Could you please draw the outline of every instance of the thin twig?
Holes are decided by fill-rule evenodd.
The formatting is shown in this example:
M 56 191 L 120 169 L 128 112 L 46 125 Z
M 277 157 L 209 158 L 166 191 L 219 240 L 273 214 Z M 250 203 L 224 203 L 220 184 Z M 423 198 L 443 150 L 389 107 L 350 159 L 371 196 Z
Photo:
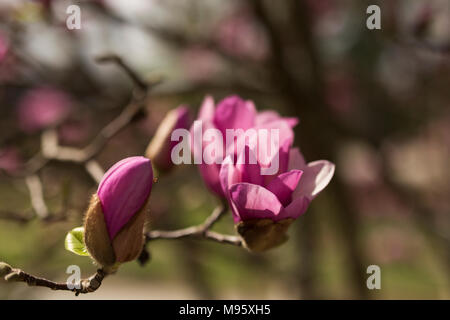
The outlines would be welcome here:
M 16 178 L 25 178 L 27 185 L 30 189 L 31 201 L 34 209 L 39 217 L 46 218 L 49 214 L 48 210 L 43 199 L 42 186 L 36 175 L 51 161 L 70 162 L 75 163 L 83 167 L 90 175 L 94 181 L 98 183 L 101 179 L 103 170 L 100 166 L 94 159 L 103 149 L 109 140 L 130 124 L 143 109 L 149 92 L 159 81 L 148 83 L 141 79 L 137 73 L 124 63 L 120 57 L 110 54 L 96 59 L 100 62 L 112 62 L 117 64 L 124 72 L 128 74 L 135 84 L 136 89 L 129 102 L 123 109 L 121 113 L 104 127 L 100 132 L 86 147 L 82 148 L 67 147 L 59 145 L 58 136 L 55 129 L 49 129 L 44 131 L 41 135 L 41 147 L 38 153 L 34 156 L 24 165 L 22 170 L 18 172 L 8 174 Z M 19 216 L 18 221 L 24 222 L 23 216 Z M 10 212 L 6 217 L 11 218 Z M 4 216 L 0 214 L 0 219 Z
M 131 68 L 124 62 L 122 58 L 114 54 L 106 54 L 108 55 L 103 55 L 96 58 L 96 62 L 101 63 L 107 63 L 112 62 L 118 65 L 131 79 L 141 90 L 145 91 L 147 90 L 149 86 L 146 81 L 145 81 Z
M 85 167 L 86 171 L 90 174 L 97 183 L 100 183 L 102 178 L 103 178 L 104 173 L 105 173 L 103 169 L 98 162 L 94 160 L 91 160 L 85 163 Z
M 44 219 L 48 217 L 49 211 L 44 199 L 43 193 L 43 189 L 42 184 L 40 178 L 36 175 L 33 175 L 26 177 L 25 181 L 27 186 L 29 190 L 31 201 L 32 206 L 36 214 L 39 218 Z
M 96 291 L 101 285 L 103 280 L 108 274 L 102 269 L 98 269 L 95 274 L 94 274 L 88 278 L 80 280 L 78 288 L 74 287 L 69 287 L 68 283 L 55 282 L 50 280 L 32 275 L 20 269 L 11 267 L 7 264 L 3 262 L 0 262 L 1 271 L 1 275 L 4 276 L 4 279 L 9 282 L 23 282 L 30 286 L 46 287 L 55 290 L 70 291 L 75 292 L 75 295 L 84 294 Z
M 242 241 L 239 236 L 228 235 L 224 235 L 210 230 L 213 226 L 227 211 L 228 207 L 224 204 L 222 204 L 215 209 L 212 213 L 203 223 L 199 225 L 171 231 L 153 230 L 146 233 L 146 242 L 159 239 L 181 239 L 185 238 L 204 239 L 222 243 L 230 244 L 238 246 L 242 246 Z

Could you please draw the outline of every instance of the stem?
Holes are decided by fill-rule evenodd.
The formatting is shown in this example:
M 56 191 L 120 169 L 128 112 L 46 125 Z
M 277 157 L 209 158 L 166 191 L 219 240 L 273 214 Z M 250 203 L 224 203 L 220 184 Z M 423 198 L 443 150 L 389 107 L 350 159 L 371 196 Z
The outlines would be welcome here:
M 217 221 L 227 212 L 228 208 L 224 202 L 222 205 L 218 206 L 202 224 L 181 229 L 171 231 L 157 230 L 153 230 L 146 233 L 146 243 L 153 240 L 162 239 L 166 239 L 170 240 L 177 239 L 189 238 L 210 240 L 215 242 L 229 244 L 237 246 L 242 246 L 242 241 L 239 236 L 228 235 L 224 235 L 210 230 Z
M 98 269 L 95 274 L 94 274 L 88 278 L 80 280 L 80 288 L 69 288 L 67 283 L 56 282 L 43 278 L 35 276 L 16 268 L 12 268 L 8 265 L 2 262 L 0 263 L 2 267 L 10 270 L 4 277 L 5 280 L 9 282 L 23 282 L 30 286 L 46 287 L 55 290 L 70 291 L 75 292 L 75 295 L 84 294 L 96 291 L 101 285 L 103 280 L 108 274 L 102 269 Z

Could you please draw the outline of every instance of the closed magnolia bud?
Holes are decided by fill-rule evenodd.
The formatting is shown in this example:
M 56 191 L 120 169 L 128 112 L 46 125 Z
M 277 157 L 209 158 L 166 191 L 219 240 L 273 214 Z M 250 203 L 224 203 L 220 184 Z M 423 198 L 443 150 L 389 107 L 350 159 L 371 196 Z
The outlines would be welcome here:
M 143 230 L 153 181 L 153 172 L 150 160 L 143 157 L 131 157 L 122 160 L 108 170 L 101 181 L 96 194 L 94 194 L 86 214 L 84 228 L 84 238 L 87 250 L 96 262 L 103 267 L 111 267 L 119 263 L 135 260 L 143 248 L 144 240 Z
M 171 138 L 172 132 L 177 129 L 185 129 L 189 128 L 190 124 L 188 109 L 186 106 L 181 106 L 168 112 L 167 114 L 159 126 L 154 136 L 150 142 L 145 153 L 146 157 L 150 158 L 155 168 L 162 172 L 171 170 L 174 165 L 171 156 L 172 149 L 179 141 L 172 141 Z
M 295 220 L 289 218 L 278 221 L 274 221 L 270 219 L 255 219 L 244 221 L 240 221 L 236 226 L 237 231 L 241 235 L 245 247 L 249 250 L 255 252 L 262 252 L 280 245 L 287 241 L 288 237 L 286 233 L 290 225 Z

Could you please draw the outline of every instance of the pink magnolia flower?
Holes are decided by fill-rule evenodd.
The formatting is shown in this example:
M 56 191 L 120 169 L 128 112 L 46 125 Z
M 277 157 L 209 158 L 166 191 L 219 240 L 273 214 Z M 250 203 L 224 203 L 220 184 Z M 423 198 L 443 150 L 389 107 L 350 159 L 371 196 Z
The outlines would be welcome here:
M 90 254 L 101 266 L 112 266 L 118 263 L 134 260 L 142 250 L 143 240 L 143 231 L 146 215 L 147 204 L 152 187 L 153 179 L 153 172 L 150 160 L 141 156 L 123 159 L 110 168 L 105 174 L 99 185 L 97 192 L 93 197 L 85 218 L 85 243 Z
M 18 108 L 18 118 L 20 128 L 25 131 L 31 133 L 42 129 L 48 127 L 56 125 L 63 121 L 69 114 L 71 106 L 71 100 L 64 92 L 50 88 L 36 88 L 26 93 L 24 97 L 20 100 Z
M 258 163 L 254 165 L 234 165 L 229 157 L 222 165 L 220 173 L 221 185 L 230 202 L 235 223 L 253 219 L 269 219 L 276 222 L 285 219 L 296 219 L 305 212 L 311 202 L 329 183 L 334 173 L 334 164 L 326 160 L 322 160 L 306 163 L 298 148 L 290 148 L 288 163 L 286 170 L 280 170 L 276 176 L 261 176 Z M 246 152 L 253 152 L 248 147 Z
M 292 129 L 299 121 L 295 118 L 284 118 L 274 111 L 267 111 L 257 112 L 253 102 L 249 100 L 246 101 L 238 96 L 234 95 L 225 98 L 221 101 L 216 106 L 212 97 L 208 96 L 205 98 L 199 111 L 198 120 L 201 121 L 203 132 L 211 128 L 218 129 L 221 133 L 223 137 L 227 136 L 227 129 L 241 129 L 245 131 L 251 129 L 277 129 L 279 133 L 279 142 L 282 147 L 280 154 L 280 170 L 283 170 L 283 165 L 286 166 L 288 146 L 292 144 L 294 138 L 294 134 Z M 202 178 L 209 189 L 221 197 L 226 197 L 222 188 L 219 176 L 221 165 L 221 158 L 220 161 L 214 161 L 211 165 L 204 162 L 198 165 Z M 203 138 L 201 148 L 196 148 L 195 144 L 191 147 L 195 158 L 198 154 L 201 158 L 205 149 L 212 143 L 218 143 L 214 140 L 206 143 Z M 229 145 L 223 144 L 223 155 L 232 154 L 233 161 L 237 159 L 239 150 L 232 150 L 233 144 Z M 194 128 L 195 122 L 190 132 L 195 136 Z M 247 138 L 243 134 L 242 139 Z
M 150 158 L 153 164 L 158 170 L 167 171 L 171 169 L 174 165 L 171 157 L 171 153 L 177 142 L 171 140 L 171 135 L 174 130 L 179 129 L 189 129 L 191 122 L 188 109 L 186 105 L 182 105 L 177 108 L 169 111 L 159 126 L 145 153 L 146 157 Z

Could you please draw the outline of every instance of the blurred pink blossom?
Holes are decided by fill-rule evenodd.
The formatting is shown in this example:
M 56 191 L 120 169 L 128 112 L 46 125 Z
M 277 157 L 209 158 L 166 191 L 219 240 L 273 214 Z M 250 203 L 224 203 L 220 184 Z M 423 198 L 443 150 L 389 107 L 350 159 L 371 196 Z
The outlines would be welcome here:
M 311 12 L 313 20 L 314 19 L 318 19 L 322 18 L 332 11 L 336 9 L 336 1 L 334 0 L 306 0 L 306 4 Z
M 194 46 L 187 49 L 182 52 L 181 58 L 181 62 L 184 69 L 186 75 L 190 80 L 195 81 L 202 81 L 210 79 L 214 74 L 218 72 L 220 65 L 220 60 L 215 53 L 210 50 L 198 46 Z
M 44 128 L 56 125 L 60 123 L 69 115 L 71 108 L 71 100 L 69 96 L 63 92 L 52 88 L 36 88 L 27 92 L 23 98 L 19 101 L 18 110 L 19 127 L 26 132 L 34 132 Z
M 386 264 L 400 262 L 407 262 L 417 256 L 418 249 L 420 249 L 420 245 L 411 230 L 403 229 L 394 229 L 391 227 L 382 227 L 369 235 L 369 251 L 373 259 L 381 263 Z
M 12 173 L 18 171 L 22 165 L 22 159 L 19 154 L 17 150 L 14 148 L 7 148 L 0 150 L 0 169 L 2 169 L 10 173 Z
M 9 49 L 9 43 L 5 35 L 0 32 L 0 64 L 6 56 Z
M 326 82 L 325 98 L 330 107 L 338 114 L 345 114 L 351 112 L 355 105 L 357 101 L 356 93 L 356 88 L 355 83 L 353 79 L 349 74 L 345 74 L 341 72 L 334 72 L 327 77 Z
M 76 120 L 72 121 L 70 120 L 66 122 L 61 125 L 58 131 L 58 135 L 61 139 L 61 143 L 66 144 L 80 144 L 86 141 L 89 136 L 90 128 L 91 130 L 91 125 L 88 121 L 88 119 L 84 119 L 82 120 Z
M 216 35 L 216 38 L 220 46 L 229 53 L 236 56 L 240 56 L 257 60 L 262 60 L 266 58 L 268 54 L 268 45 L 266 36 L 262 28 L 257 24 L 255 20 L 249 12 L 245 10 L 242 10 L 224 18 L 219 24 Z

